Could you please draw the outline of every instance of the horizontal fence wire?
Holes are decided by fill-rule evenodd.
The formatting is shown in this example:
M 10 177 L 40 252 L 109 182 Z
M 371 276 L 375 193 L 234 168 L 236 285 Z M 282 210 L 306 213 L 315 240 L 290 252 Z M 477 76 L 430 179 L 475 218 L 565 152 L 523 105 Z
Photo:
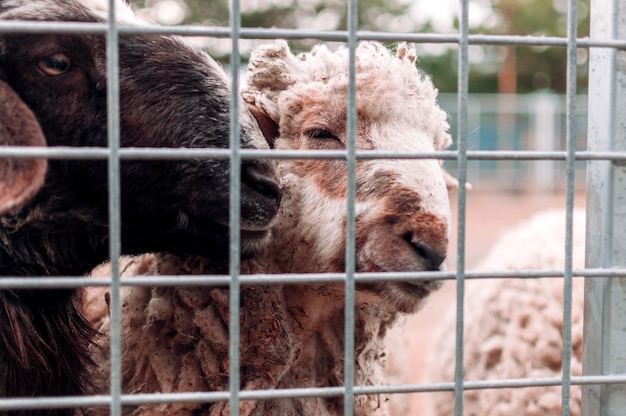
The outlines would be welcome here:
M 89 278 L 65 276 L 53 277 L 19 277 L 3 276 L 0 280 L 0 289 L 21 289 L 30 288 L 34 289 L 77 288 L 110 286 L 112 279 L 105 277 Z M 230 277 L 226 275 L 161 275 L 153 276 L 120 277 L 120 286 L 132 287 L 153 286 L 157 287 L 180 286 L 205 286 L 209 287 L 226 286 L 230 283 Z M 268 284 L 284 284 L 345 283 L 346 277 L 345 273 L 308 273 L 304 274 L 248 274 L 240 276 L 241 285 Z M 356 272 L 354 278 L 356 283 L 366 283 L 388 281 L 454 280 L 457 272 L 398 272 L 364 273 Z M 563 278 L 565 272 L 551 269 L 513 270 L 483 272 L 465 271 L 465 279 L 478 280 L 513 279 Z M 596 277 L 619 278 L 626 277 L 626 269 L 601 269 L 587 268 L 585 269 L 575 269 L 571 271 L 573 277 L 582 278 L 592 278 Z
M 43 22 L 17 21 L 0 22 L 0 33 L 40 33 L 44 31 L 65 34 L 106 34 L 108 25 L 96 23 L 60 22 Z M 239 39 L 249 39 L 270 40 L 279 38 L 290 39 L 313 39 L 327 41 L 347 42 L 349 38 L 349 31 L 328 31 L 293 29 L 267 28 L 248 28 L 242 27 L 239 32 Z M 182 25 L 178 26 L 131 26 L 117 25 L 118 34 L 150 34 L 157 35 L 172 34 L 184 36 L 192 36 L 230 38 L 232 31 L 227 27 L 195 26 Z M 567 47 L 569 39 L 565 37 L 539 36 L 468 34 L 467 39 L 468 45 L 493 45 Z M 457 44 L 461 42 L 461 36 L 456 34 L 410 33 L 357 31 L 355 35 L 357 40 L 372 40 L 386 42 L 438 43 Z M 576 39 L 577 48 L 609 48 L 626 50 L 626 40 L 598 40 L 585 37 Z
M 0 289 L 44 289 L 101 286 L 110 286 L 112 291 L 112 332 L 112 375 L 111 395 L 76 397 L 0 398 L 0 411 L 85 406 L 109 406 L 113 415 L 121 414 L 121 406 L 181 402 L 206 402 L 229 401 L 235 413 L 240 401 L 303 397 L 332 397 L 371 394 L 397 394 L 454 391 L 457 396 L 457 415 L 462 414 L 462 391 L 488 389 L 563 386 L 563 414 L 568 410 L 569 386 L 616 383 L 626 385 L 626 375 L 574 376 L 564 367 L 562 377 L 483 380 L 464 380 L 462 376 L 462 328 L 458 326 L 457 375 L 455 381 L 436 383 L 402 384 L 391 386 L 354 386 L 349 383 L 344 387 L 240 391 L 238 377 L 232 377 L 229 392 L 121 394 L 119 346 L 119 287 L 135 286 L 230 286 L 233 292 L 239 292 L 240 285 L 265 284 L 336 283 L 353 284 L 365 282 L 423 280 L 457 280 L 461 288 L 465 279 L 554 278 L 565 279 L 564 338 L 563 360 L 569 362 L 567 349 L 571 343 L 571 278 L 626 277 L 626 269 L 605 269 L 599 268 L 571 269 L 571 256 L 574 162 L 601 160 L 626 163 L 626 152 L 576 151 L 573 143 L 576 48 L 609 48 L 626 51 L 626 40 L 597 40 L 577 37 L 574 25 L 577 16 L 574 12 L 570 17 L 568 37 L 526 36 L 469 34 L 464 26 L 458 34 L 402 33 L 359 31 L 317 31 L 239 27 L 232 19 L 230 27 L 184 26 L 142 26 L 132 27 L 110 23 L 35 22 L 23 21 L 0 22 L 0 33 L 104 34 L 108 38 L 109 102 L 109 143 L 109 148 L 36 147 L 32 148 L 0 146 L 0 158 L 44 158 L 56 160 L 108 160 L 110 168 L 111 254 L 114 259 L 120 251 L 119 194 L 119 162 L 125 160 L 176 160 L 209 158 L 236 161 L 259 159 L 345 159 L 351 164 L 360 159 L 439 159 L 460 161 L 459 177 L 464 183 L 467 160 L 561 160 L 568 166 L 566 204 L 568 229 L 564 270 L 531 270 L 480 272 L 465 269 L 464 247 L 465 241 L 465 188 L 459 188 L 459 245 L 457 258 L 460 269 L 454 272 L 357 273 L 347 268 L 346 273 L 269 274 L 239 275 L 235 264 L 231 265 L 231 275 L 119 277 L 119 270 L 114 267 L 110 278 L 42 277 L 3 277 L 0 281 Z M 154 148 L 119 148 L 118 64 L 116 60 L 116 44 L 118 36 L 141 34 L 220 37 L 233 39 L 233 62 L 238 65 L 236 44 L 239 39 L 315 39 L 325 41 L 354 42 L 358 40 L 397 41 L 428 43 L 457 44 L 460 50 L 459 114 L 467 114 L 467 46 L 472 45 L 501 45 L 563 47 L 568 49 L 568 115 L 566 124 L 568 148 L 564 151 L 475 151 L 460 147 L 459 151 L 412 152 L 366 151 L 286 151 L 238 149 L 238 117 L 233 117 L 231 132 L 233 136 L 230 149 Z M 236 373 L 238 360 L 232 360 L 238 347 L 237 324 L 231 325 L 231 375 Z M 239 259 L 236 234 L 231 243 L 231 258 Z M 466 119 L 459 129 L 459 143 L 463 143 L 467 136 Z M 237 321 L 236 296 L 231 305 L 231 322 Z M 234 169 L 233 188 L 238 186 L 241 173 Z M 460 290 L 457 306 L 462 311 L 464 293 Z M 238 216 L 235 214 L 231 229 L 238 230 Z M 347 329 L 354 325 L 346 315 Z M 234 200 L 230 210 L 235 210 L 237 205 Z M 467 9 L 467 1 L 463 0 L 463 9 Z M 575 8 L 574 1 L 569 1 L 570 7 Z M 237 107 L 237 100 L 233 99 L 233 108 Z M 460 324 L 464 318 L 459 311 Z
M 229 159 L 230 151 L 226 149 L 188 148 L 121 148 L 118 152 L 121 160 L 179 160 L 205 158 L 210 159 Z M 26 148 L 17 146 L 5 146 L 0 149 L 0 157 L 23 158 L 29 158 L 42 157 L 50 159 L 71 159 L 75 160 L 86 159 L 103 160 L 108 158 L 110 153 L 107 149 L 99 148 L 91 148 L 57 147 L 53 148 L 39 147 Z M 347 159 L 348 151 L 336 150 L 257 150 L 241 149 L 242 160 L 267 159 Z M 563 151 L 468 151 L 468 158 L 478 160 L 567 160 L 567 153 Z M 360 159 L 433 159 L 456 160 L 459 152 L 453 151 L 411 152 L 369 151 L 355 151 L 355 158 Z M 607 152 L 598 153 L 584 152 L 576 152 L 576 160 L 626 160 L 626 152 L 619 153 Z
M 474 150 L 465 151 L 467 160 L 517 160 L 524 161 L 543 160 L 566 161 L 570 158 L 577 161 L 603 160 L 626 163 L 626 151 L 576 151 L 570 155 L 568 151 Z M 111 152 L 105 148 L 83 147 L 35 147 L 1 146 L 0 151 L 0 158 L 45 158 L 55 160 L 107 160 Z M 225 160 L 230 158 L 230 151 L 226 149 L 192 148 L 120 148 L 117 152 L 121 160 L 167 160 L 208 159 Z M 348 159 L 348 152 L 343 150 L 259 150 L 241 149 L 240 154 L 242 160 L 271 159 L 275 160 L 298 159 Z M 430 159 L 457 160 L 459 156 L 459 151 L 405 152 L 367 150 L 356 151 L 354 156 L 358 159 Z
M 100 395 L 84 396 L 18 398 L 4 399 L 0 400 L 0 411 L 27 409 L 68 408 L 80 406 L 110 406 L 112 396 Z M 223 402 L 228 401 L 230 396 L 229 392 L 185 392 L 181 393 L 157 393 L 123 394 L 119 397 L 123 406 L 136 406 L 146 404 L 152 404 L 214 402 Z M 345 387 L 325 387 L 321 388 L 277 389 L 273 390 L 248 390 L 239 392 L 239 400 L 263 400 L 318 397 L 339 397 L 345 393 Z M 483 380 L 468 380 L 463 382 L 463 390 L 480 390 L 561 386 L 564 379 L 557 377 L 549 378 L 530 378 Z M 455 382 L 439 382 L 437 383 L 409 384 L 402 384 L 390 386 L 353 386 L 354 395 L 423 393 L 438 392 L 454 392 Z M 603 375 L 601 376 L 571 376 L 571 384 L 578 386 L 585 385 L 626 384 L 626 375 Z

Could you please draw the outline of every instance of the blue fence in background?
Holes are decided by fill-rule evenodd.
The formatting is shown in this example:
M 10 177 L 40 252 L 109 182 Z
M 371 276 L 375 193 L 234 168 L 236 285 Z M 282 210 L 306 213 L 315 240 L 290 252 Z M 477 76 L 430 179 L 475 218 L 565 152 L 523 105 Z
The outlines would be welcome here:
M 566 151 L 565 134 L 566 113 L 565 96 L 548 93 L 538 93 L 523 95 L 499 94 L 468 94 L 468 150 L 497 150 Z M 476 189 L 499 189 L 515 191 L 531 190 L 556 191 L 564 189 L 566 184 L 565 161 L 545 160 L 468 160 L 468 180 Z M 576 150 L 581 151 L 586 150 L 587 124 L 587 96 L 577 96 L 576 109 Z M 441 106 L 449 113 L 452 137 L 457 137 L 457 94 L 442 93 L 439 98 Z M 586 162 L 580 160 L 576 165 L 576 176 L 575 181 L 577 189 L 583 189 L 585 185 L 585 172 Z M 448 170 L 454 174 L 457 162 L 449 160 L 444 163 Z

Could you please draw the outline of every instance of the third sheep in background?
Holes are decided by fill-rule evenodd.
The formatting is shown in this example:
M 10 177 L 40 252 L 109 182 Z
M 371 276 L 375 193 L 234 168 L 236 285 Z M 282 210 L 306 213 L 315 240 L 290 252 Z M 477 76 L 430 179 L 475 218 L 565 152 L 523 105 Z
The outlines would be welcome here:
M 476 279 L 465 281 L 464 338 L 464 379 L 468 381 L 531 378 L 562 377 L 563 278 L 545 278 Z M 565 222 L 566 214 L 564 210 L 552 210 L 539 213 L 502 236 L 476 269 L 483 271 L 532 270 L 563 270 L 565 263 Z M 543 416 L 561 414 L 561 387 L 527 387 L 515 388 L 470 390 L 464 393 L 464 416 L 508 416 L 512 415 Z M 455 339 L 456 311 L 453 307 L 438 331 L 430 358 L 429 381 L 453 381 L 455 373 Z M 573 281 L 572 304 L 572 347 L 571 374 L 575 376 L 582 374 L 583 280 L 576 277 Z M 573 269 L 584 268 L 585 248 L 585 211 L 575 208 L 573 220 Z M 434 396 L 432 415 L 448 416 L 454 413 L 453 393 L 439 393 Z M 577 416 L 581 414 L 581 386 L 571 386 L 570 415 Z

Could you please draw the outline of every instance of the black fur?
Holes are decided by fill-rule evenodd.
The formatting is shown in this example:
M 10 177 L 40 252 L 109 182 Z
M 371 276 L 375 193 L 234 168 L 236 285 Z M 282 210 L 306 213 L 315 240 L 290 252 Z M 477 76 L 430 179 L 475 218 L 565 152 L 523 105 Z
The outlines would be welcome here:
M 122 146 L 147 147 L 228 147 L 230 89 L 222 70 L 206 55 L 190 47 L 174 36 L 122 35 L 119 41 L 120 66 L 121 136 Z M 44 186 L 23 209 L 0 217 L 0 276 L 34 276 L 83 275 L 108 258 L 108 203 L 106 162 L 50 160 Z M 125 255 L 156 251 L 203 255 L 227 260 L 229 184 L 228 160 L 187 160 L 183 161 L 121 161 L 121 186 L 122 250 Z M 106 79 L 105 38 L 97 35 L 27 34 L 0 34 L 0 80 L 9 84 L 36 115 L 49 146 L 106 146 Z M 79 292 L 72 290 L 32 290 L 0 290 L 0 396 L 78 395 L 89 392 L 91 363 L 86 352 L 95 334 L 80 314 Z M 242 203 L 242 237 L 244 242 L 264 239 L 278 208 L 279 196 L 272 167 L 263 161 L 243 166 Z M 0 0 L 0 19 L 90 21 L 100 21 L 76 0 Z M 57 77 L 45 76 L 37 66 L 41 58 L 62 52 L 72 60 L 72 70 Z M 249 115 L 242 115 L 242 147 L 256 147 L 262 137 L 257 125 Z M 72 410 L 12 412 L 11 415 L 72 415 Z

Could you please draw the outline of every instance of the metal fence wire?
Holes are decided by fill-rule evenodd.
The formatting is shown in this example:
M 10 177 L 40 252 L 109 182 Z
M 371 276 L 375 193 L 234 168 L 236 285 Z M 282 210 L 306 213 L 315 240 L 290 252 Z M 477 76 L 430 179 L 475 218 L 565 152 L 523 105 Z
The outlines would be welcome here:
M 87 23 L 0 21 L 0 33 L 85 33 L 105 35 L 107 40 L 108 102 L 108 148 L 0 148 L 0 158 L 44 157 L 51 159 L 107 159 L 109 167 L 110 256 L 114 259 L 120 257 L 120 160 L 132 159 L 229 158 L 231 167 L 230 234 L 230 276 L 206 276 L 121 279 L 118 264 L 112 261 L 112 278 L 85 279 L 69 277 L 0 279 L 0 289 L 109 286 L 111 295 L 111 395 L 75 397 L 0 398 L 0 412 L 22 409 L 110 406 L 111 415 L 122 415 L 122 406 L 148 403 L 229 401 L 231 415 L 239 415 L 239 401 L 253 399 L 344 396 L 344 415 L 352 415 L 354 395 L 378 393 L 400 394 L 443 391 L 453 391 L 455 396 L 455 415 L 463 415 L 463 392 L 467 390 L 553 386 L 562 386 L 562 415 L 569 415 L 570 389 L 575 386 L 583 385 L 584 415 L 626 415 L 626 326 L 624 312 L 626 301 L 626 249 L 623 237 L 626 233 L 626 167 L 626 70 L 623 64 L 626 47 L 626 12 L 624 3 L 613 0 L 592 0 L 591 38 L 577 38 L 577 0 L 568 0 L 567 37 L 476 35 L 469 33 L 469 0 L 460 0 L 459 30 L 457 34 L 372 32 L 358 30 L 357 0 L 347 0 L 348 22 L 347 31 L 313 31 L 241 27 L 239 1 L 231 1 L 230 27 L 130 27 L 116 23 L 115 1 L 110 0 L 108 24 Z M 505 277 L 550 277 L 564 279 L 562 373 L 560 377 L 498 380 L 464 380 L 464 319 L 464 288 L 466 279 L 492 278 L 494 274 L 466 271 L 466 187 L 458 187 L 458 202 L 456 271 L 410 273 L 410 277 L 449 280 L 455 280 L 457 285 L 456 374 L 454 382 L 377 386 L 354 385 L 354 319 L 355 283 L 362 281 L 407 278 L 392 273 L 362 274 L 355 272 L 355 160 L 365 158 L 439 158 L 456 162 L 458 180 L 463 185 L 467 180 L 468 160 L 559 160 L 566 165 L 566 258 L 563 270 L 498 274 Z M 152 33 L 231 38 L 231 72 L 232 81 L 230 149 L 134 149 L 120 147 L 118 37 L 122 34 Z M 239 275 L 239 207 L 240 161 L 261 158 L 329 157 L 346 159 L 348 168 L 346 251 L 346 273 L 294 275 Z M 241 39 L 272 39 L 277 38 L 346 42 L 350 51 L 347 127 L 348 144 L 346 152 L 285 152 L 239 149 L 238 100 L 240 61 L 238 44 Z M 131 395 L 122 394 L 121 378 L 120 287 L 130 285 L 230 285 L 230 391 Z M 361 153 L 355 150 L 355 49 L 358 40 L 398 41 L 458 44 L 458 94 L 456 126 L 456 149 L 425 154 Z M 301 282 L 343 282 L 345 286 L 345 375 L 343 386 L 294 389 L 241 391 L 239 375 L 239 309 L 241 284 L 292 282 L 297 279 Z M 566 151 L 476 151 L 468 149 L 469 45 L 500 45 L 561 47 L 567 50 Z M 587 269 L 572 269 L 572 215 L 574 204 L 575 165 L 576 161 L 588 161 L 588 232 Z M 591 59 L 589 94 L 589 146 L 587 151 L 575 151 L 576 65 L 578 48 L 589 48 Z M 571 376 L 571 345 L 572 282 L 575 278 L 586 278 L 586 291 L 583 376 Z

